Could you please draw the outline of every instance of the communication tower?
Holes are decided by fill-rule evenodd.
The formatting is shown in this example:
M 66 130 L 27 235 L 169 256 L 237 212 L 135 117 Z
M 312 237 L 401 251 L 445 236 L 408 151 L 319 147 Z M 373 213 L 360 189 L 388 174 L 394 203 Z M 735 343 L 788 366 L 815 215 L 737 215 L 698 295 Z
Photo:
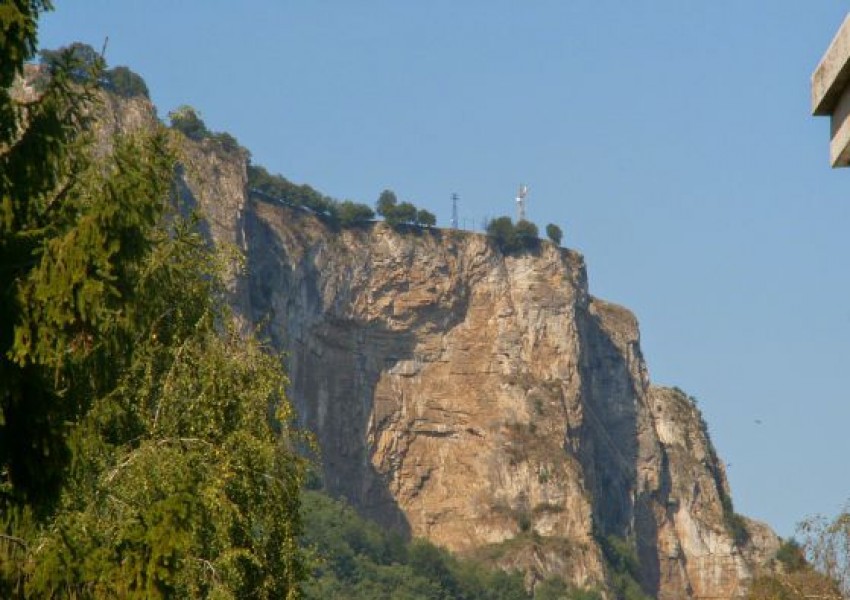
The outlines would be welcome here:
M 521 184 L 518 191 L 516 199 L 517 208 L 518 216 L 518 222 L 526 219 L 525 211 L 525 200 L 528 193 L 528 186 L 524 184 Z
M 451 226 L 454 230 L 458 228 L 458 203 L 459 197 L 457 193 L 453 193 L 451 197 L 452 199 L 452 211 Z

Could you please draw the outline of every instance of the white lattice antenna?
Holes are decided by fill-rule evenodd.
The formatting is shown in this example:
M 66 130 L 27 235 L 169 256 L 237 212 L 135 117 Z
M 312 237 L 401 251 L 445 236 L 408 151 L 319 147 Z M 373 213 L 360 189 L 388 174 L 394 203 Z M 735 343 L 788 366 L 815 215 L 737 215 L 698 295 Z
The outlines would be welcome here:
M 517 208 L 518 216 L 518 221 L 522 221 L 526 219 L 525 206 L 525 200 L 527 196 L 528 192 L 528 186 L 524 184 L 521 184 L 518 191 L 516 199 Z

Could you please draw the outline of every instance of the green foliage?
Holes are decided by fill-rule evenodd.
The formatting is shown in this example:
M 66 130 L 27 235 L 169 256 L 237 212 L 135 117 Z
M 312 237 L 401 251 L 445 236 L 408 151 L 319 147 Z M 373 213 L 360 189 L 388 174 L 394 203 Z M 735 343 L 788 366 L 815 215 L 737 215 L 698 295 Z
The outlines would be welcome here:
M 416 221 L 417 213 L 417 209 L 411 202 L 400 202 L 391 213 L 390 215 L 385 215 L 390 225 L 393 225 L 405 223 L 413 223 Z
M 232 135 L 226 132 L 211 133 L 209 137 L 220 149 L 227 153 L 247 152 L 238 142 L 238 140 Z
M 201 117 L 199 112 L 191 106 L 183 105 L 168 113 L 171 127 L 193 140 L 199 141 L 209 136 L 210 132 Z
M 539 244 L 539 234 L 537 226 L 531 222 L 526 220 L 520 220 L 515 226 L 515 230 L 514 230 L 517 246 L 522 249 L 531 249 L 536 248 Z
M 719 476 L 716 475 L 717 483 L 723 511 L 724 523 L 727 530 L 738 545 L 745 545 L 749 539 L 749 532 L 746 526 L 746 521 L 742 516 L 735 512 L 732 500 L 722 484 L 719 480 Z
M 633 543 L 625 539 L 614 536 L 599 537 L 600 545 L 609 568 L 609 575 L 611 582 L 611 587 L 617 600 L 650 600 L 648 596 L 644 593 L 639 584 L 640 576 L 640 563 Z
M 81 42 L 75 42 L 70 45 L 54 50 L 45 49 L 40 51 L 40 64 L 46 68 L 51 75 L 60 72 L 67 74 L 75 83 L 98 85 L 107 90 L 123 97 L 128 97 L 140 96 L 149 97 L 148 89 L 142 77 L 125 66 L 120 66 L 107 70 L 105 59 L 89 45 Z
M 310 186 L 305 184 L 299 185 L 291 182 L 282 176 L 270 174 L 264 167 L 256 165 L 248 165 L 248 184 L 251 189 L 259 192 L 264 197 L 270 198 L 294 207 L 301 207 L 309 210 L 332 225 L 336 226 L 351 227 L 362 225 L 374 219 L 374 213 L 369 206 L 348 200 L 341 202 L 322 194 Z
M 37 21 L 39 14 L 43 11 L 52 9 L 52 3 L 48 0 L 35 0 L 26 2 L 6 3 L 0 11 L 0 29 L 3 33 L 3 53 L 5 60 L 0 65 L 0 89 L 7 90 L 11 85 L 15 75 L 22 74 L 23 64 L 35 55 L 37 42 Z
M 314 577 L 307 582 L 304 589 L 306 599 L 345 598 L 354 600 L 380 598 L 395 599 L 528 600 L 520 575 L 489 569 L 476 562 L 460 560 L 424 541 L 405 542 L 401 537 L 357 516 L 351 508 L 318 492 L 305 492 L 302 506 L 305 528 L 304 542 L 315 553 Z
M 350 227 L 369 222 L 375 217 L 375 212 L 368 206 L 347 200 L 340 203 L 338 207 L 338 217 L 340 225 L 344 227 Z
M 786 571 L 791 572 L 799 570 L 807 566 L 804 551 L 800 544 L 792 538 L 783 542 L 776 554 L 776 558 L 784 567 Z
M 97 84 L 106 66 L 105 59 L 89 45 L 78 41 L 56 50 L 40 50 L 40 63 L 54 74 L 59 71 L 64 71 L 75 83 Z M 69 62 L 74 66 L 67 67 Z
M 428 227 L 432 227 L 436 226 L 436 216 L 432 213 L 424 209 L 417 210 L 416 224 L 421 226 Z
M 24 64 L 35 55 L 37 42 L 37 19 L 41 12 L 52 8 L 50 0 L 33 0 L 28 2 L 5 2 L 0 11 L 0 41 L 0 50 L 4 59 L 0 62 L 0 148 L 11 143 L 18 133 L 23 111 L 22 107 L 11 99 L 10 90 L 16 76 L 22 76 Z
M 391 190 L 385 189 L 380 194 L 376 206 L 377 214 L 385 218 L 393 212 L 397 205 L 397 195 Z
M 146 338 L 115 392 L 97 403 L 72 434 L 75 456 L 71 482 L 63 496 L 63 505 L 48 530 L 34 540 L 30 594 L 41 595 L 52 589 L 74 590 L 81 595 L 120 597 L 238 597 L 281 598 L 294 594 L 302 569 L 296 547 L 300 526 L 297 516 L 300 475 L 293 467 L 299 463 L 285 444 L 276 442 L 267 419 L 269 403 L 278 406 L 282 424 L 289 421 L 278 364 L 253 342 L 243 340 L 234 330 L 223 336 L 216 330 L 212 314 L 202 314 L 200 321 L 153 326 L 158 335 Z M 195 326 L 193 333 L 179 330 Z
M 246 158 L 250 155 L 247 150 L 240 145 L 235 137 L 226 132 L 216 132 L 210 131 L 196 109 L 187 105 L 182 105 L 168 114 L 171 127 L 194 141 L 206 141 L 211 142 L 213 146 L 226 153 L 242 153 Z
M 563 233 L 561 229 L 558 225 L 550 223 L 546 227 L 546 234 L 550 241 L 551 241 L 558 246 L 560 246 L 562 241 Z
M 504 216 L 493 219 L 487 224 L 486 231 L 488 237 L 504 254 L 509 254 L 537 248 L 539 244 L 538 229 L 533 223 L 523 220 L 514 225 L 510 217 Z
M 62 68 L 57 70 L 35 102 L 22 106 L 4 90 L 0 94 L 0 113 L 11 116 L 12 131 L 2 126 L 4 137 L 0 141 L 0 275 L 0 512 L 6 506 L 27 504 L 39 512 L 49 509 L 61 482 L 66 459 L 65 422 L 77 415 L 86 398 L 81 392 L 97 378 L 72 376 L 89 355 L 88 347 L 110 329 L 110 301 L 121 292 L 117 281 L 125 261 L 133 262 L 138 219 L 145 219 L 137 210 L 120 216 L 121 206 L 96 205 L 80 187 L 100 181 L 84 149 L 89 127 L 88 110 L 94 98 L 93 85 L 74 83 L 69 74 L 78 64 L 68 51 L 60 57 Z M 143 191 L 149 189 L 148 182 L 141 182 Z
M 75 203 L 77 188 L 68 191 L 68 208 L 78 215 L 67 233 L 48 238 L 42 258 L 21 286 L 22 310 L 11 354 L 19 364 L 48 367 L 77 412 L 59 411 L 71 424 L 65 426 L 69 463 L 55 510 L 27 543 L 23 571 L 27 596 L 49 595 L 58 588 L 80 596 L 145 597 L 205 597 L 213 595 L 278 598 L 293 594 L 303 574 L 296 542 L 300 532 L 298 493 L 302 476 L 301 462 L 291 450 L 290 414 L 278 361 L 229 328 L 217 261 L 192 225 L 165 211 L 174 166 L 160 135 L 147 140 L 118 140 L 115 153 L 116 167 L 79 172 L 81 202 Z M 48 410 L 61 398 L 42 376 L 32 380 L 30 372 L 20 379 L 47 387 Z M 270 405 L 278 408 L 277 426 L 285 435 L 277 442 L 268 419 Z M 21 486 L 21 478 L 10 478 L 12 493 Z
M 419 209 L 410 202 L 398 202 L 396 194 L 391 190 L 384 190 L 381 193 L 376 204 L 377 213 L 382 217 L 388 225 L 394 228 L 404 225 L 414 225 L 426 227 L 432 227 L 436 225 L 436 217 L 428 211 Z
M 602 596 L 597 591 L 591 590 L 577 590 L 569 587 L 561 580 L 557 578 L 549 578 L 536 585 L 534 592 L 533 600 L 602 600 Z
M 367 205 L 349 200 L 339 201 L 323 194 L 306 184 L 298 185 L 277 174 L 270 174 L 264 167 L 257 165 L 248 165 L 248 186 L 263 198 L 272 199 L 294 207 L 306 208 L 333 226 L 356 227 L 371 222 L 375 217 L 375 212 Z M 376 206 L 378 215 L 382 216 L 389 225 L 395 227 L 405 224 L 411 224 L 432 228 L 436 223 L 436 217 L 427 210 L 419 210 L 409 202 L 398 203 L 395 194 L 389 190 L 385 190 L 380 196 Z
M 486 232 L 489 239 L 500 249 L 504 252 L 508 253 L 515 250 L 516 246 L 513 223 L 510 217 L 504 216 L 490 220 L 486 227 Z
M 114 140 L 112 155 L 94 157 L 89 129 L 98 78 L 78 77 L 74 67 L 87 59 L 64 51 L 51 67 L 52 75 L 38 101 L 22 107 L 8 94 L 0 95 L 0 110 L 15 119 L 0 148 L 0 412 L 0 597 L 208 597 L 295 598 L 303 570 L 298 541 L 301 531 L 298 508 L 303 466 L 292 450 L 298 442 L 277 359 L 266 354 L 260 345 L 235 333 L 225 307 L 220 258 L 213 255 L 195 226 L 172 207 L 175 155 L 165 131 Z M 36 18 L 40 2 L 16 9 L 25 18 Z M 14 31 L 9 39 L 27 49 L 27 30 Z
M 120 96 L 128 98 L 138 96 L 149 98 L 149 92 L 146 83 L 142 77 L 125 66 L 118 66 L 105 72 L 103 86 L 108 90 Z
M 271 175 L 264 167 L 252 165 L 248 169 L 248 180 L 249 186 L 292 206 L 305 207 L 320 216 L 331 216 L 330 205 L 337 204 L 335 200 L 325 196 L 310 186 L 305 184 L 299 185 L 291 182 L 280 175 Z

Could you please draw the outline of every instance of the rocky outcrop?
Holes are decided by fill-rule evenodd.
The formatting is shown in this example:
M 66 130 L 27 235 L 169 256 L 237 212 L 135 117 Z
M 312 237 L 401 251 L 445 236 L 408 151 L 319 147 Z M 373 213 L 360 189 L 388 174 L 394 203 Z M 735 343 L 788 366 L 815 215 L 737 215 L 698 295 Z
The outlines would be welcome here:
M 531 581 L 554 574 L 580 586 L 604 585 L 606 573 L 598 536 L 624 537 L 636 544 L 645 590 L 661 599 L 741 597 L 755 568 L 774 553 L 778 540 L 769 530 L 732 514 L 727 480 L 696 407 L 681 391 L 651 386 L 641 353 L 636 319 L 626 309 L 589 296 L 583 257 L 545 242 L 538 251 L 505 257 L 480 235 L 447 230 L 397 232 L 383 224 L 336 231 L 305 212 L 255 200 L 245 202 L 244 239 L 248 268 L 241 311 L 247 320 L 265 324 L 274 346 L 286 351 L 292 394 L 304 423 L 319 436 L 326 486 L 371 517 L 459 552 L 491 557 L 502 566 L 526 568 Z
M 448 230 L 394 230 L 381 223 L 336 230 L 306 211 L 251 197 L 246 187 L 244 155 L 224 152 L 213 143 L 184 143 L 179 183 L 185 197 L 205 211 L 210 240 L 243 251 L 247 270 L 233 281 L 233 304 L 246 325 L 261 326 L 275 348 L 284 352 L 291 393 L 304 425 L 315 432 L 319 442 L 325 487 L 346 498 L 364 514 L 407 533 L 425 537 L 456 552 L 471 554 L 527 573 L 530 584 L 553 574 L 579 586 L 605 586 L 610 579 L 600 541 L 610 536 L 629 540 L 639 557 L 642 587 L 654 597 L 673 600 L 742 597 L 754 572 L 774 555 L 779 539 L 766 527 L 733 514 L 726 476 L 694 402 L 679 390 L 651 386 L 640 348 L 637 321 L 629 311 L 589 295 L 583 256 L 544 242 L 537 251 L 505 257 L 478 234 Z

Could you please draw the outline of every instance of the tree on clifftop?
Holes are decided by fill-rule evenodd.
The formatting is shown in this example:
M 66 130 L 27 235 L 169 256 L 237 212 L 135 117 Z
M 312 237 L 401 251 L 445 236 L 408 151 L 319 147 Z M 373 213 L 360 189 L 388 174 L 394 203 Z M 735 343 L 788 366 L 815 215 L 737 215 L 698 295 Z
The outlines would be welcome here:
M 416 220 L 416 224 L 425 227 L 434 227 L 436 224 L 436 216 L 429 211 L 423 209 L 419 209 L 417 213 Z
M 375 215 L 374 211 L 368 206 L 348 200 L 341 202 L 338 206 L 338 217 L 340 224 L 344 227 L 348 227 L 359 224 L 367 223 L 373 219 Z
M 397 199 L 396 194 L 392 191 L 387 189 L 382 191 L 376 204 L 377 214 L 385 218 L 386 218 L 388 214 L 391 214 L 396 207 L 397 203 Z
M 563 233 L 561 229 L 558 225 L 550 223 L 546 227 L 546 235 L 555 245 L 560 246 L 562 241 Z
M 79 42 L 74 42 L 68 46 L 55 50 L 44 49 L 39 52 L 40 63 L 46 67 L 52 74 L 63 69 L 71 79 L 77 83 L 96 83 L 102 75 L 105 68 L 105 62 L 102 56 L 95 51 L 90 45 Z M 70 56 L 74 66 L 67 69 L 67 60 Z
M 538 231 L 537 226 L 527 220 L 523 220 L 514 225 L 510 217 L 504 216 L 490 220 L 485 228 L 487 236 L 503 253 L 508 254 L 524 250 L 537 248 L 539 244 Z
M 415 223 L 417 216 L 417 210 L 416 206 L 409 202 L 400 202 L 387 218 L 390 225 L 393 225 L 407 223 Z
M 182 105 L 168 114 L 170 120 L 171 126 L 193 140 L 198 141 L 210 135 L 210 132 L 197 110 L 190 106 L 186 105 Z
M 537 226 L 532 222 L 525 220 L 520 220 L 515 227 L 515 236 L 518 247 L 522 249 L 530 249 L 538 247 L 539 243 L 539 234 Z

